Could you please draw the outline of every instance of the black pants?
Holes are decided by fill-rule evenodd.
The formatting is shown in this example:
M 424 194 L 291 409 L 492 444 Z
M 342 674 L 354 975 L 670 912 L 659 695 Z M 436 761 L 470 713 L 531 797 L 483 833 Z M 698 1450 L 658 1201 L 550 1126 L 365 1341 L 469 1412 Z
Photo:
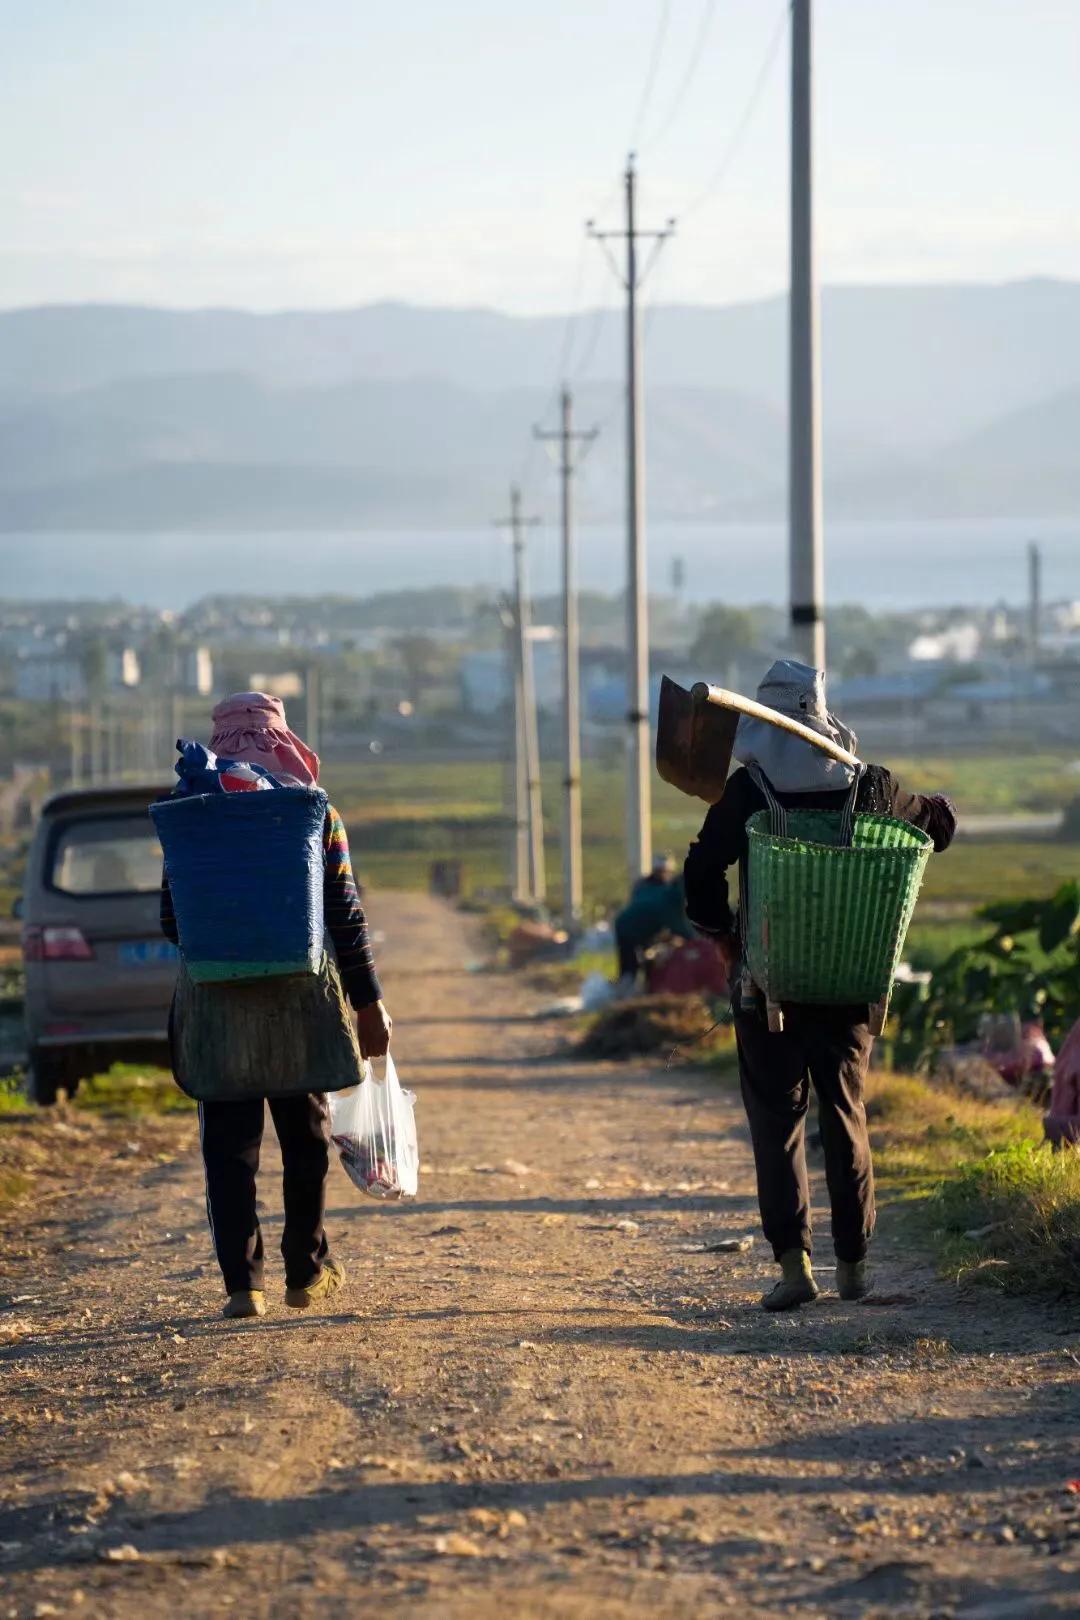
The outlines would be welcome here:
M 256 1181 L 264 1124 L 264 1099 L 251 1099 L 235 1102 L 211 1101 L 199 1103 L 200 1137 L 205 1170 L 207 1209 L 215 1250 L 228 1293 L 263 1288 L 263 1241 L 256 1211 Z M 329 1250 L 324 1229 L 326 1179 L 329 1165 L 329 1112 L 324 1094 L 268 1099 L 283 1158 L 284 1227 L 281 1245 L 287 1287 L 305 1287 L 317 1277 Z
M 735 1006 L 735 1020 L 741 1088 L 751 1130 L 763 1231 L 777 1259 L 790 1248 L 812 1249 L 809 1187 L 805 1150 L 805 1126 L 811 1081 L 817 1094 L 820 1128 L 831 1208 L 834 1249 L 838 1259 L 854 1262 L 864 1257 L 875 1225 L 874 1182 L 864 1103 L 865 1080 L 873 1041 L 866 1020 L 867 1008 L 785 1007 L 785 1030 L 770 1033 L 763 1013 Z
M 636 979 L 640 964 L 638 944 L 636 938 L 630 939 L 617 923 L 614 928 L 618 978 L 631 977 Z

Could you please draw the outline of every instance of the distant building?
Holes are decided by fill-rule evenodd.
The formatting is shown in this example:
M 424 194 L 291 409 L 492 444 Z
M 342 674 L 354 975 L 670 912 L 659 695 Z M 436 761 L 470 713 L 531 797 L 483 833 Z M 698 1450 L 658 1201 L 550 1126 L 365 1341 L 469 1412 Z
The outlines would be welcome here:
M 908 650 L 909 657 L 915 662 L 937 662 L 972 663 L 978 656 L 982 639 L 979 627 L 968 622 L 949 626 L 938 631 L 919 634 L 912 642 Z
M 283 700 L 298 698 L 304 694 L 305 686 L 303 674 L 297 671 L 282 671 L 275 673 L 253 672 L 249 677 L 250 690 L 267 692 Z
M 175 683 L 180 690 L 191 695 L 208 696 L 214 691 L 214 665 L 210 649 L 205 646 L 181 646 L 176 649 Z
M 500 649 L 468 652 L 461 659 L 459 677 L 464 708 L 471 715 L 492 715 L 511 702 L 512 687 L 506 654 Z M 537 706 L 541 712 L 557 712 L 562 702 L 561 639 L 547 626 L 538 626 L 531 637 Z
M 85 702 L 90 694 L 83 657 L 65 648 L 27 654 L 17 660 L 15 672 L 15 697 L 23 701 L 50 701 Z M 141 669 L 137 652 L 129 647 L 108 649 L 105 660 L 104 683 L 107 690 L 137 687 L 141 680 Z

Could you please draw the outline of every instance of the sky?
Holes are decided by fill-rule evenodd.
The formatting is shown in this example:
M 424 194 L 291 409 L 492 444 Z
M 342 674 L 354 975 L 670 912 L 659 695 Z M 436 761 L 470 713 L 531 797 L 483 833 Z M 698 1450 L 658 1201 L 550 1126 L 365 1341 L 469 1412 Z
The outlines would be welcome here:
M 652 299 L 714 303 L 771 295 L 786 284 L 788 51 L 782 0 L 319 0 L 1 0 L 0 307 L 93 300 L 261 309 L 346 306 L 387 299 L 540 313 L 617 301 L 620 289 L 583 222 L 619 225 L 619 174 L 631 145 L 639 151 L 642 226 L 679 222 L 653 273 Z M 1036 274 L 1080 278 L 1080 95 L 1080 0 L 815 0 L 817 222 L 820 275 L 829 282 L 1002 281 Z

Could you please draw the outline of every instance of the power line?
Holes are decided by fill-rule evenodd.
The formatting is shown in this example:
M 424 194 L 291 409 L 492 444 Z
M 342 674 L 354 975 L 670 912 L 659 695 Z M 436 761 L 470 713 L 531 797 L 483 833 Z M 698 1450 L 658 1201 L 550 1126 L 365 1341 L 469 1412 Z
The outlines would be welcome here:
M 650 153 L 664 139 L 676 121 L 685 100 L 693 84 L 705 53 L 716 15 L 718 0 L 705 0 L 687 65 L 675 95 L 669 105 L 667 114 L 656 131 L 644 142 Z
M 585 377 L 598 345 L 606 321 L 610 311 L 602 306 L 598 306 L 593 310 L 591 324 L 588 331 L 584 348 L 576 366 L 571 380 L 578 383 Z
M 790 0 L 786 0 L 767 45 L 766 51 L 746 102 L 717 166 L 703 188 L 680 213 L 679 218 L 683 219 L 698 211 L 722 184 L 741 146 L 775 64 L 786 30 Z M 699 68 L 716 15 L 717 0 L 706 0 L 690 60 L 668 114 L 649 144 L 654 145 L 665 135 L 672 124 Z M 584 378 L 598 346 L 609 310 L 599 307 L 594 310 L 571 380 L 577 383 Z M 654 319 L 658 303 L 654 295 L 646 312 L 644 324 L 646 335 Z M 661 26 L 666 27 L 668 8 L 661 14 Z M 658 28 L 657 43 L 662 31 Z
M 648 70 L 632 128 L 630 143 L 632 149 L 636 144 L 649 109 L 663 53 L 671 17 L 671 0 L 662 0 L 657 26 L 653 39 Z
M 786 0 L 768 44 L 765 55 L 742 113 L 715 169 L 703 188 L 680 213 L 680 219 L 684 219 L 697 212 L 711 197 L 723 182 L 742 144 L 778 56 L 781 45 L 786 35 L 791 0 Z

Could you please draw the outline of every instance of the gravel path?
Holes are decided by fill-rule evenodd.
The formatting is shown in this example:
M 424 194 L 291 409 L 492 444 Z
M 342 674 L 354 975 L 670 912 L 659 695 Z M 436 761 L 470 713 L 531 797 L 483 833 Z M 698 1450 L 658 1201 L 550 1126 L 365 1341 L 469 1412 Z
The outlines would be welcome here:
M 1065 1488 L 1080 1472 L 1080 1324 L 1060 1312 L 968 1299 L 897 1249 L 886 1210 L 878 1256 L 883 1304 L 843 1306 L 834 1295 L 797 1314 L 769 1318 L 756 1307 L 769 1267 L 759 1237 L 748 1253 L 706 1253 L 702 1246 L 757 1232 L 750 1161 L 737 1095 L 703 1075 L 578 1064 L 553 1053 L 559 1027 L 529 1020 L 527 995 L 509 978 L 461 972 L 468 923 L 433 901 L 409 895 L 376 903 L 399 1066 L 419 1094 L 424 1171 L 417 1203 L 387 1210 L 363 1199 L 334 1168 L 331 1235 L 349 1270 L 349 1290 L 332 1317 L 287 1314 L 274 1267 L 265 1321 L 225 1324 L 203 1216 L 193 1120 L 169 1122 L 182 1149 L 171 1164 L 134 1156 L 115 1193 L 55 1204 L 14 1235 L 19 1270 L 0 1297 L 1 1437 L 7 1462 L 0 1491 L 0 1616 L 249 1616 L 593 1617 L 713 1615 L 1036 1617 L 1074 1612 L 1080 1581 L 1080 1497 Z M 276 1246 L 277 1180 L 270 1151 L 262 1182 L 270 1251 Z

